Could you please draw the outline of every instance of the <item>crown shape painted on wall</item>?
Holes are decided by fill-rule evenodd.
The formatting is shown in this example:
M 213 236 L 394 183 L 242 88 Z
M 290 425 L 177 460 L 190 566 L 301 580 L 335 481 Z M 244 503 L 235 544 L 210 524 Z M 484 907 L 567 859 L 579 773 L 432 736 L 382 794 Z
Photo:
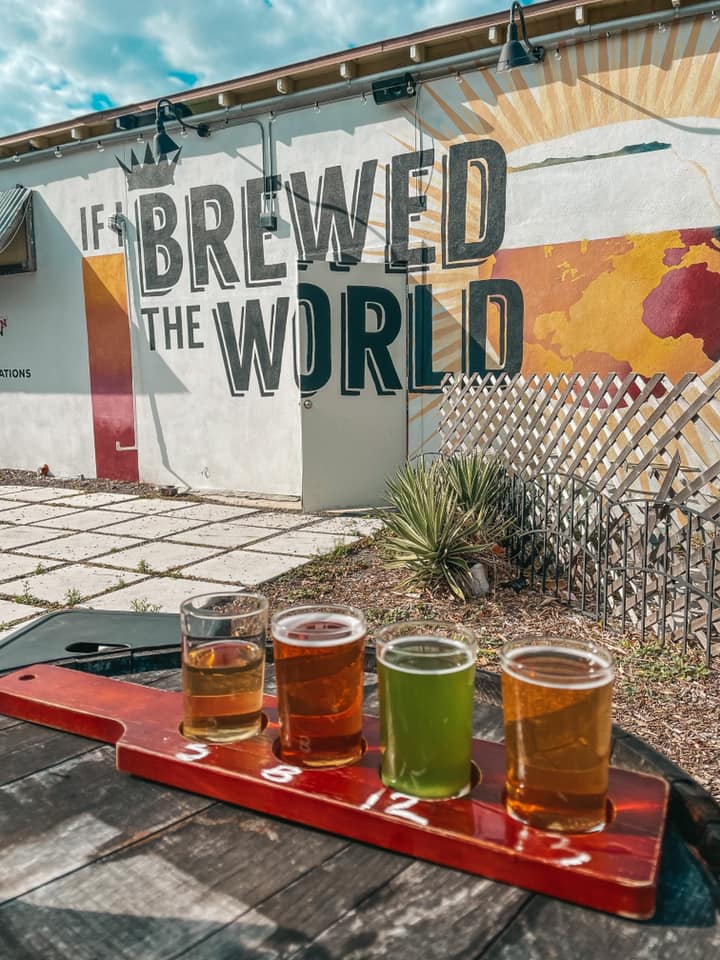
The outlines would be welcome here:
M 157 159 L 153 155 L 150 144 L 146 144 L 144 157 L 142 161 L 138 159 L 132 149 L 130 153 L 130 166 L 126 165 L 117 155 L 116 160 L 124 171 L 129 190 L 134 190 L 151 188 L 156 189 L 174 184 L 175 171 L 182 148 L 181 146 L 171 159 L 166 154 Z

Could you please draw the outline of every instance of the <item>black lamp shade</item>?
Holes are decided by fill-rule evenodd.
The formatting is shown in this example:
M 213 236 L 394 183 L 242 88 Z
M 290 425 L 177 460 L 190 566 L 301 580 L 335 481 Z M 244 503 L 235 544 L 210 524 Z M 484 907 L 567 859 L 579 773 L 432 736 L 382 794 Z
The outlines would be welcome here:
M 516 23 L 512 22 L 508 25 L 506 41 L 501 50 L 496 70 L 500 72 L 512 69 L 516 67 L 528 65 L 535 62 L 526 47 L 518 38 L 518 32 Z
M 506 41 L 501 49 L 496 70 L 500 72 L 535 63 L 539 63 L 544 59 L 545 51 L 542 46 L 533 46 L 528 39 L 526 31 L 524 17 L 521 4 L 517 2 L 513 2 L 510 13 L 510 20 L 508 24 Z M 518 28 L 514 18 L 517 12 L 522 30 L 522 41 L 518 37 Z
M 525 66 L 538 61 L 530 55 L 524 46 L 518 39 L 504 44 L 501 50 L 497 66 L 497 71 L 501 72 L 510 70 L 516 67 Z
M 158 159 L 163 156 L 176 152 L 179 148 L 178 144 L 162 129 L 154 136 L 153 145 L 153 151 L 156 158 Z

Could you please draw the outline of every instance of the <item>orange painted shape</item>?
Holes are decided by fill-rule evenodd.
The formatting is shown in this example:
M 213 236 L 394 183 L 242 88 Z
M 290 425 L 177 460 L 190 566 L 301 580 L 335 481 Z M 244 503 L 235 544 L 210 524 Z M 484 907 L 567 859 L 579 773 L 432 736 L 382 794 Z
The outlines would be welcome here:
M 132 448 L 136 444 L 133 402 L 132 358 L 128 307 L 125 283 L 125 257 L 119 253 L 83 259 L 82 269 L 88 341 L 88 351 L 97 477 L 133 481 L 139 480 L 137 450 L 117 450 L 116 445 Z
M 355 766 L 332 769 L 304 769 L 284 762 L 275 752 L 279 732 L 275 697 L 264 697 L 265 730 L 257 737 L 227 746 L 192 742 L 181 735 L 182 695 L 50 665 L 35 665 L 0 678 L 0 713 L 115 744 L 118 770 L 450 867 L 631 918 L 653 916 L 668 793 L 665 780 L 611 767 L 609 789 L 615 816 L 602 833 L 560 835 L 529 828 L 507 816 L 503 801 L 505 754 L 503 745 L 477 739 L 473 741 L 473 759 L 482 777 L 466 798 L 427 802 L 391 791 L 380 782 L 379 720 L 365 715 L 362 724 L 368 750 Z

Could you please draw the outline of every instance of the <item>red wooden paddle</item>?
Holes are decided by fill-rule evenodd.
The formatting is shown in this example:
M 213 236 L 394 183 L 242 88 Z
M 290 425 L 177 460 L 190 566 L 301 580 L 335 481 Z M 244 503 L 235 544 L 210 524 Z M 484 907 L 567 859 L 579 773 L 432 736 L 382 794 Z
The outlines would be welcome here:
M 266 729 L 259 736 L 233 745 L 212 745 L 190 741 L 181 735 L 182 695 L 44 664 L 0 677 L 0 713 L 118 745 L 116 766 L 122 771 L 419 858 L 631 918 L 647 918 L 653 914 L 668 791 L 665 780 L 614 768 L 609 773 L 613 820 L 602 833 L 565 835 L 543 832 L 520 824 L 505 813 L 502 797 L 505 765 L 503 745 L 481 740 L 473 741 L 473 759 L 482 774 L 468 797 L 453 800 L 423 801 L 386 789 L 379 779 L 379 724 L 376 718 L 364 716 L 365 755 L 357 765 L 335 769 L 311 770 L 284 763 L 273 749 L 279 733 L 274 697 L 265 696 Z

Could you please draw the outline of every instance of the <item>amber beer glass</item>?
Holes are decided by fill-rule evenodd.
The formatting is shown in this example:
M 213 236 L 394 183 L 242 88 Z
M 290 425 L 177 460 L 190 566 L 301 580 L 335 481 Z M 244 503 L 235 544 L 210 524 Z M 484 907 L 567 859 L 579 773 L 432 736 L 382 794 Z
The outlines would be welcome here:
M 367 628 L 362 612 L 352 607 L 339 605 L 308 605 L 286 609 L 273 616 L 271 627 L 277 683 L 280 730 L 280 752 L 283 760 L 309 767 L 332 767 L 353 763 L 362 756 L 362 708 L 364 653 Z
M 534 827 L 561 832 L 589 832 L 603 829 L 607 819 L 607 794 L 611 737 L 611 704 L 614 669 L 612 658 L 606 649 L 594 643 L 553 637 L 538 637 L 508 642 L 502 650 L 502 689 L 507 761 L 506 784 L 506 805 L 511 816 Z
M 261 730 L 266 636 L 268 617 L 268 601 L 262 594 L 238 592 L 203 595 L 191 598 L 181 603 L 182 667 L 184 709 L 183 734 L 188 738 L 217 743 L 225 743 L 249 738 Z

